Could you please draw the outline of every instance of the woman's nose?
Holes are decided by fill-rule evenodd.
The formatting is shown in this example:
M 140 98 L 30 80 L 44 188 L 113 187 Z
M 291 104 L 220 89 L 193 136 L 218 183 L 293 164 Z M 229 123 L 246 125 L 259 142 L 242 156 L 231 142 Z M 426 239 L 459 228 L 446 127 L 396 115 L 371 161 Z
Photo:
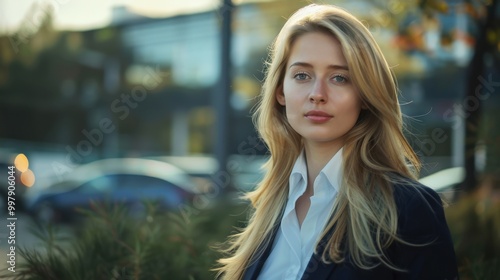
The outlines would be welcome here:
M 312 89 L 310 94 L 309 99 L 312 103 L 323 103 L 327 102 L 327 95 L 326 86 L 323 81 L 317 80 L 314 85 Z

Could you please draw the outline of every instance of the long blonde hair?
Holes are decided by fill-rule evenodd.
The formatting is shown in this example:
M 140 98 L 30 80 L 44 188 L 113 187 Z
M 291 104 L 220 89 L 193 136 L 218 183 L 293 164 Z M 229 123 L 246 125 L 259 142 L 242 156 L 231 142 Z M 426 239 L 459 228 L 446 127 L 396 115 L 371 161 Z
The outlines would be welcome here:
M 403 122 L 397 96 L 398 92 L 394 75 L 369 30 L 351 14 L 336 6 L 311 4 L 299 10 L 290 17 L 272 44 L 262 91 L 254 116 L 258 132 L 269 148 L 270 157 L 265 166 L 266 175 L 255 190 L 246 196 L 254 207 L 247 226 L 240 232 L 230 237 L 227 257 L 219 260 L 221 266 L 217 269 L 224 279 L 241 279 L 244 271 L 257 256 L 263 253 L 258 249 L 268 246 L 269 237 L 275 227 L 279 226 L 279 218 L 287 201 L 289 176 L 296 160 L 303 147 L 301 136 L 294 131 L 289 124 L 282 106 L 276 101 L 276 93 L 282 84 L 292 44 L 300 36 L 309 32 L 323 32 L 336 38 L 340 43 L 354 84 L 366 109 L 362 111 L 356 124 L 347 134 L 343 152 L 344 171 L 342 184 L 333 207 L 332 218 L 321 234 L 322 239 L 335 227 L 327 242 L 322 257 L 323 261 L 344 262 L 346 252 L 357 266 L 367 269 L 383 263 L 395 269 L 382 251 L 394 241 L 405 242 L 397 236 L 397 211 L 393 195 L 392 184 L 400 178 L 416 179 L 420 166 L 419 160 L 403 135 Z

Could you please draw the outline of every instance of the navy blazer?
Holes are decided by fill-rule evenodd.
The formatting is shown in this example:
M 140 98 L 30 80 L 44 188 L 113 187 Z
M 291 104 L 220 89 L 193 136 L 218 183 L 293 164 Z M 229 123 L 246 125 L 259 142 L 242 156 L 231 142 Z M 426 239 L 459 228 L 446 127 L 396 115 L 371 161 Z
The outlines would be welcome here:
M 427 243 L 433 241 L 430 245 L 422 246 L 408 246 L 395 241 L 387 250 L 386 254 L 392 263 L 407 272 L 396 271 L 381 264 L 372 270 L 364 270 L 354 265 L 347 256 L 345 262 L 338 264 L 333 263 L 326 264 L 320 260 L 326 239 L 320 242 L 317 249 L 318 253 L 312 256 L 301 279 L 306 280 L 327 280 L 350 279 L 356 280 L 371 279 L 389 280 L 393 279 L 436 280 L 454 280 L 458 279 L 456 259 L 452 242 L 440 198 L 434 190 L 422 185 L 416 187 L 404 185 L 394 185 L 394 196 L 398 211 L 398 235 L 408 242 L 415 244 Z M 269 236 L 270 240 L 266 248 L 260 248 L 262 255 L 251 261 L 243 276 L 243 280 L 252 280 L 257 279 L 264 264 L 271 252 L 274 239 L 278 226 L 275 231 Z

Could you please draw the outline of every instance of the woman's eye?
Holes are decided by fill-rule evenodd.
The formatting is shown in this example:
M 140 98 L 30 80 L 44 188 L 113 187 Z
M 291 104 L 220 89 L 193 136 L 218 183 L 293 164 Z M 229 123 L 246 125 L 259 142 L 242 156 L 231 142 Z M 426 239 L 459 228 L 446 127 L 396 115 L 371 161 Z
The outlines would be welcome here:
M 346 83 L 348 81 L 346 77 L 339 75 L 337 75 L 333 77 L 332 80 L 336 83 Z
M 297 80 L 304 80 L 308 79 L 309 76 L 305 73 L 298 73 L 294 75 L 294 78 Z

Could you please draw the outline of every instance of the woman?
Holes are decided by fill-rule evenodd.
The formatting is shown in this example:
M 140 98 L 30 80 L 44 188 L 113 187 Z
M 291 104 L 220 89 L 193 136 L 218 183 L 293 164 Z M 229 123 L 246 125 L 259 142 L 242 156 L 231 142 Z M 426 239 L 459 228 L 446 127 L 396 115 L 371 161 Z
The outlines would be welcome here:
M 432 190 L 415 182 L 420 162 L 402 133 L 402 117 L 398 102 L 395 78 L 372 36 L 359 20 L 338 7 L 312 4 L 299 10 L 285 24 L 273 44 L 261 98 L 255 114 L 257 129 L 271 152 L 266 175 L 256 190 L 247 195 L 254 207 L 248 226 L 231 239 L 228 257 L 220 260 L 219 277 L 226 279 L 457 279 L 457 267 L 452 243 L 439 196 Z

